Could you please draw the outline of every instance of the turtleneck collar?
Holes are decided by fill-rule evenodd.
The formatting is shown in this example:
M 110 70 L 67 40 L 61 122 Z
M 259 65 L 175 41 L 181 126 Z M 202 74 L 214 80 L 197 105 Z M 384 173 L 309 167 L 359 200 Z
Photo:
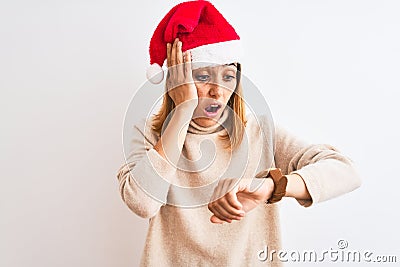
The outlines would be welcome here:
M 226 108 L 222 113 L 221 116 L 215 124 L 211 126 L 205 127 L 201 126 L 198 124 L 193 120 L 190 121 L 188 129 L 188 132 L 195 134 L 209 134 L 219 132 L 225 129 L 224 125 L 227 121 L 227 119 L 229 116 L 229 112 Z

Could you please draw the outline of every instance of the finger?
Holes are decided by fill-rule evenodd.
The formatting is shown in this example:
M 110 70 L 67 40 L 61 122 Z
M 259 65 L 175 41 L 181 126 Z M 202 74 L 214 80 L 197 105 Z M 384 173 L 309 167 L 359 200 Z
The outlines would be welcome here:
M 229 202 L 227 201 L 226 196 L 225 197 L 219 200 L 218 200 L 216 205 L 221 214 L 223 214 L 226 218 L 238 220 L 244 215 L 244 211 L 239 209 L 237 209 L 231 206 Z
M 210 204 L 209 204 L 208 208 L 213 214 L 221 220 L 229 222 L 231 222 L 231 220 L 241 220 L 244 215 L 244 212 L 243 215 L 238 215 L 230 214 L 223 209 L 220 205 L 215 202 Z
M 228 206 L 229 206 L 224 198 L 225 193 L 223 189 L 230 186 L 226 186 L 232 182 L 228 179 L 223 179 L 221 180 L 220 180 L 215 188 L 209 204 L 208 207 L 210 211 L 220 219 L 222 220 L 229 221 L 227 220 L 237 219 L 238 215 L 241 212 L 239 211 L 234 212 L 234 208 L 229 208 L 232 210 L 232 214 L 231 214 L 221 207 L 221 205 Z
M 230 219 L 236 219 L 244 213 L 243 211 L 232 206 L 228 203 L 226 199 L 227 191 L 233 187 L 235 181 L 232 179 L 221 179 L 218 183 L 214 190 L 214 193 L 211 199 L 211 203 L 209 205 L 210 210 L 214 213 L 216 212 L 224 217 L 218 217 L 221 219 L 227 218 Z M 236 187 L 234 187 L 231 193 L 236 194 Z
M 229 192 L 226 196 L 226 200 L 227 202 L 230 206 L 231 207 L 230 212 L 235 212 L 235 214 L 241 214 L 245 212 L 242 210 L 243 206 L 242 205 L 237 198 L 237 194 L 232 192 Z
M 167 43 L 167 67 L 170 67 L 171 65 L 171 43 Z
M 230 178 L 229 183 L 225 183 L 223 189 L 224 196 L 229 204 L 231 206 L 235 209 L 240 210 L 242 209 L 242 204 L 238 201 L 236 193 L 237 193 L 239 188 L 240 184 L 236 184 L 241 182 L 236 179 L 231 179 Z
M 228 219 L 233 220 L 233 219 L 237 220 L 242 218 L 241 217 L 239 214 L 242 213 L 244 213 L 239 210 L 236 210 L 230 206 L 227 202 L 225 198 L 222 198 L 218 200 L 211 204 L 212 208 L 213 211 L 221 215 L 221 216 L 218 217 L 221 219 Z
M 233 216 L 238 216 L 244 212 L 242 211 L 241 210 L 242 206 L 240 202 L 237 199 L 236 194 L 238 190 L 237 179 L 228 179 L 224 184 L 222 189 L 221 194 L 225 195 L 220 199 L 219 203 L 222 207 L 225 210 L 230 214 L 235 215 Z
M 177 65 L 176 64 L 176 55 L 177 41 L 178 39 L 176 38 L 172 46 L 171 57 L 171 66 Z
M 185 77 L 190 78 L 188 79 L 192 80 L 192 72 L 191 59 L 191 55 L 189 51 L 187 51 L 186 50 L 184 59 L 185 63 Z
M 217 206 L 216 202 L 212 202 L 208 204 L 208 208 L 214 215 L 215 216 L 219 218 L 220 220 L 227 221 L 225 217 L 222 215 Z
M 182 42 L 180 41 L 179 40 L 177 44 L 176 57 L 177 69 L 179 77 L 184 77 L 184 64 L 182 50 Z
M 217 205 L 214 205 L 213 208 L 213 212 L 215 216 L 219 218 L 219 219 L 230 223 L 231 221 L 232 223 L 232 219 L 229 218 L 229 214 L 227 213 L 223 210 Z
M 176 63 L 178 64 L 182 64 L 183 62 L 182 47 L 182 42 L 180 41 L 177 42 L 176 51 Z
M 214 215 L 213 214 L 210 218 L 210 221 L 213 223 L 218 224 L 222 224 L 226 221 L 221 220 L 217 217 Z

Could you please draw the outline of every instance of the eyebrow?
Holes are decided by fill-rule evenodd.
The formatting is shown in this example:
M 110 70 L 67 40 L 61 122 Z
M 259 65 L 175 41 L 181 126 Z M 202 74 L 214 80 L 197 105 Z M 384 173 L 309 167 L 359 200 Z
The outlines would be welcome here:
M 235 63 L 231 63 L 222 65 L 220 65 L 225 67 L 234 66 L 235 68 L 236 69 L 231 68 L 227 68 L 227 70 L 233 71 L 237 71 L 237 65 L 236 67 Z M 214 68 L 212 67 L 206 66 L 208 67 L 205 67 L 193 70 L 194 71 L 208 71 Z
M 230 68 L 226 68 L 229 70 L 233 71 L 237 71 L 237 66 L 233 64 L 235 63 L 230 63 L 232 64 L 225 64 L 225 66 L 229 67 L 230 66 L 234 66 L 235 68 L 236 69 Z

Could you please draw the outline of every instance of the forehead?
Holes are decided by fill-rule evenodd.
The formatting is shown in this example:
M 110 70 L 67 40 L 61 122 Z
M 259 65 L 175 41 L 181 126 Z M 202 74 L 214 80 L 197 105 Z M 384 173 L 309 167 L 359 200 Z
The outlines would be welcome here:
M 235 73 L 237 69 L 236 67 L 233 63 L 231 64 L 215 65 L 217 64 L 204 66 L 205 65 L 199 65 L 195 63 L 196 64 L 192 64 L 192 67 L 193 71 L 213 71 L 211 72 L 220 71 L 235 71 Z

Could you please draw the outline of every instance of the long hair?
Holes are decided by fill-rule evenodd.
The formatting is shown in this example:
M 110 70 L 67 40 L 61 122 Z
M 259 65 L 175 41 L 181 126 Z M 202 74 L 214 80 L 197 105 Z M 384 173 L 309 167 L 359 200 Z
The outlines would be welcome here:
M 247 122 L 246 120 L 245 103 L 243 99 L 243 91 L 241 81 L 241 65 L 242 64 L 238 63 L 233 64 L 237 67 L 236 78 L 237 83 L 234 91 L 229 99 L 227 105 L 235 113 L 228 117 L 228 120 L 232 120 L 227 124 L 226 133 L 219 136 L 221 140 L 226 141 L 225 149 L 235 150 L 242 142 L 246 124 Z M 152 129 L 160 135 L 164 124 L 168 116 L 173 110 L 176 107 L 172 99 L 166 91 L 163 97 L 163 101 L 161 106 L 157 114 L 154 114 L 152 121 Z

